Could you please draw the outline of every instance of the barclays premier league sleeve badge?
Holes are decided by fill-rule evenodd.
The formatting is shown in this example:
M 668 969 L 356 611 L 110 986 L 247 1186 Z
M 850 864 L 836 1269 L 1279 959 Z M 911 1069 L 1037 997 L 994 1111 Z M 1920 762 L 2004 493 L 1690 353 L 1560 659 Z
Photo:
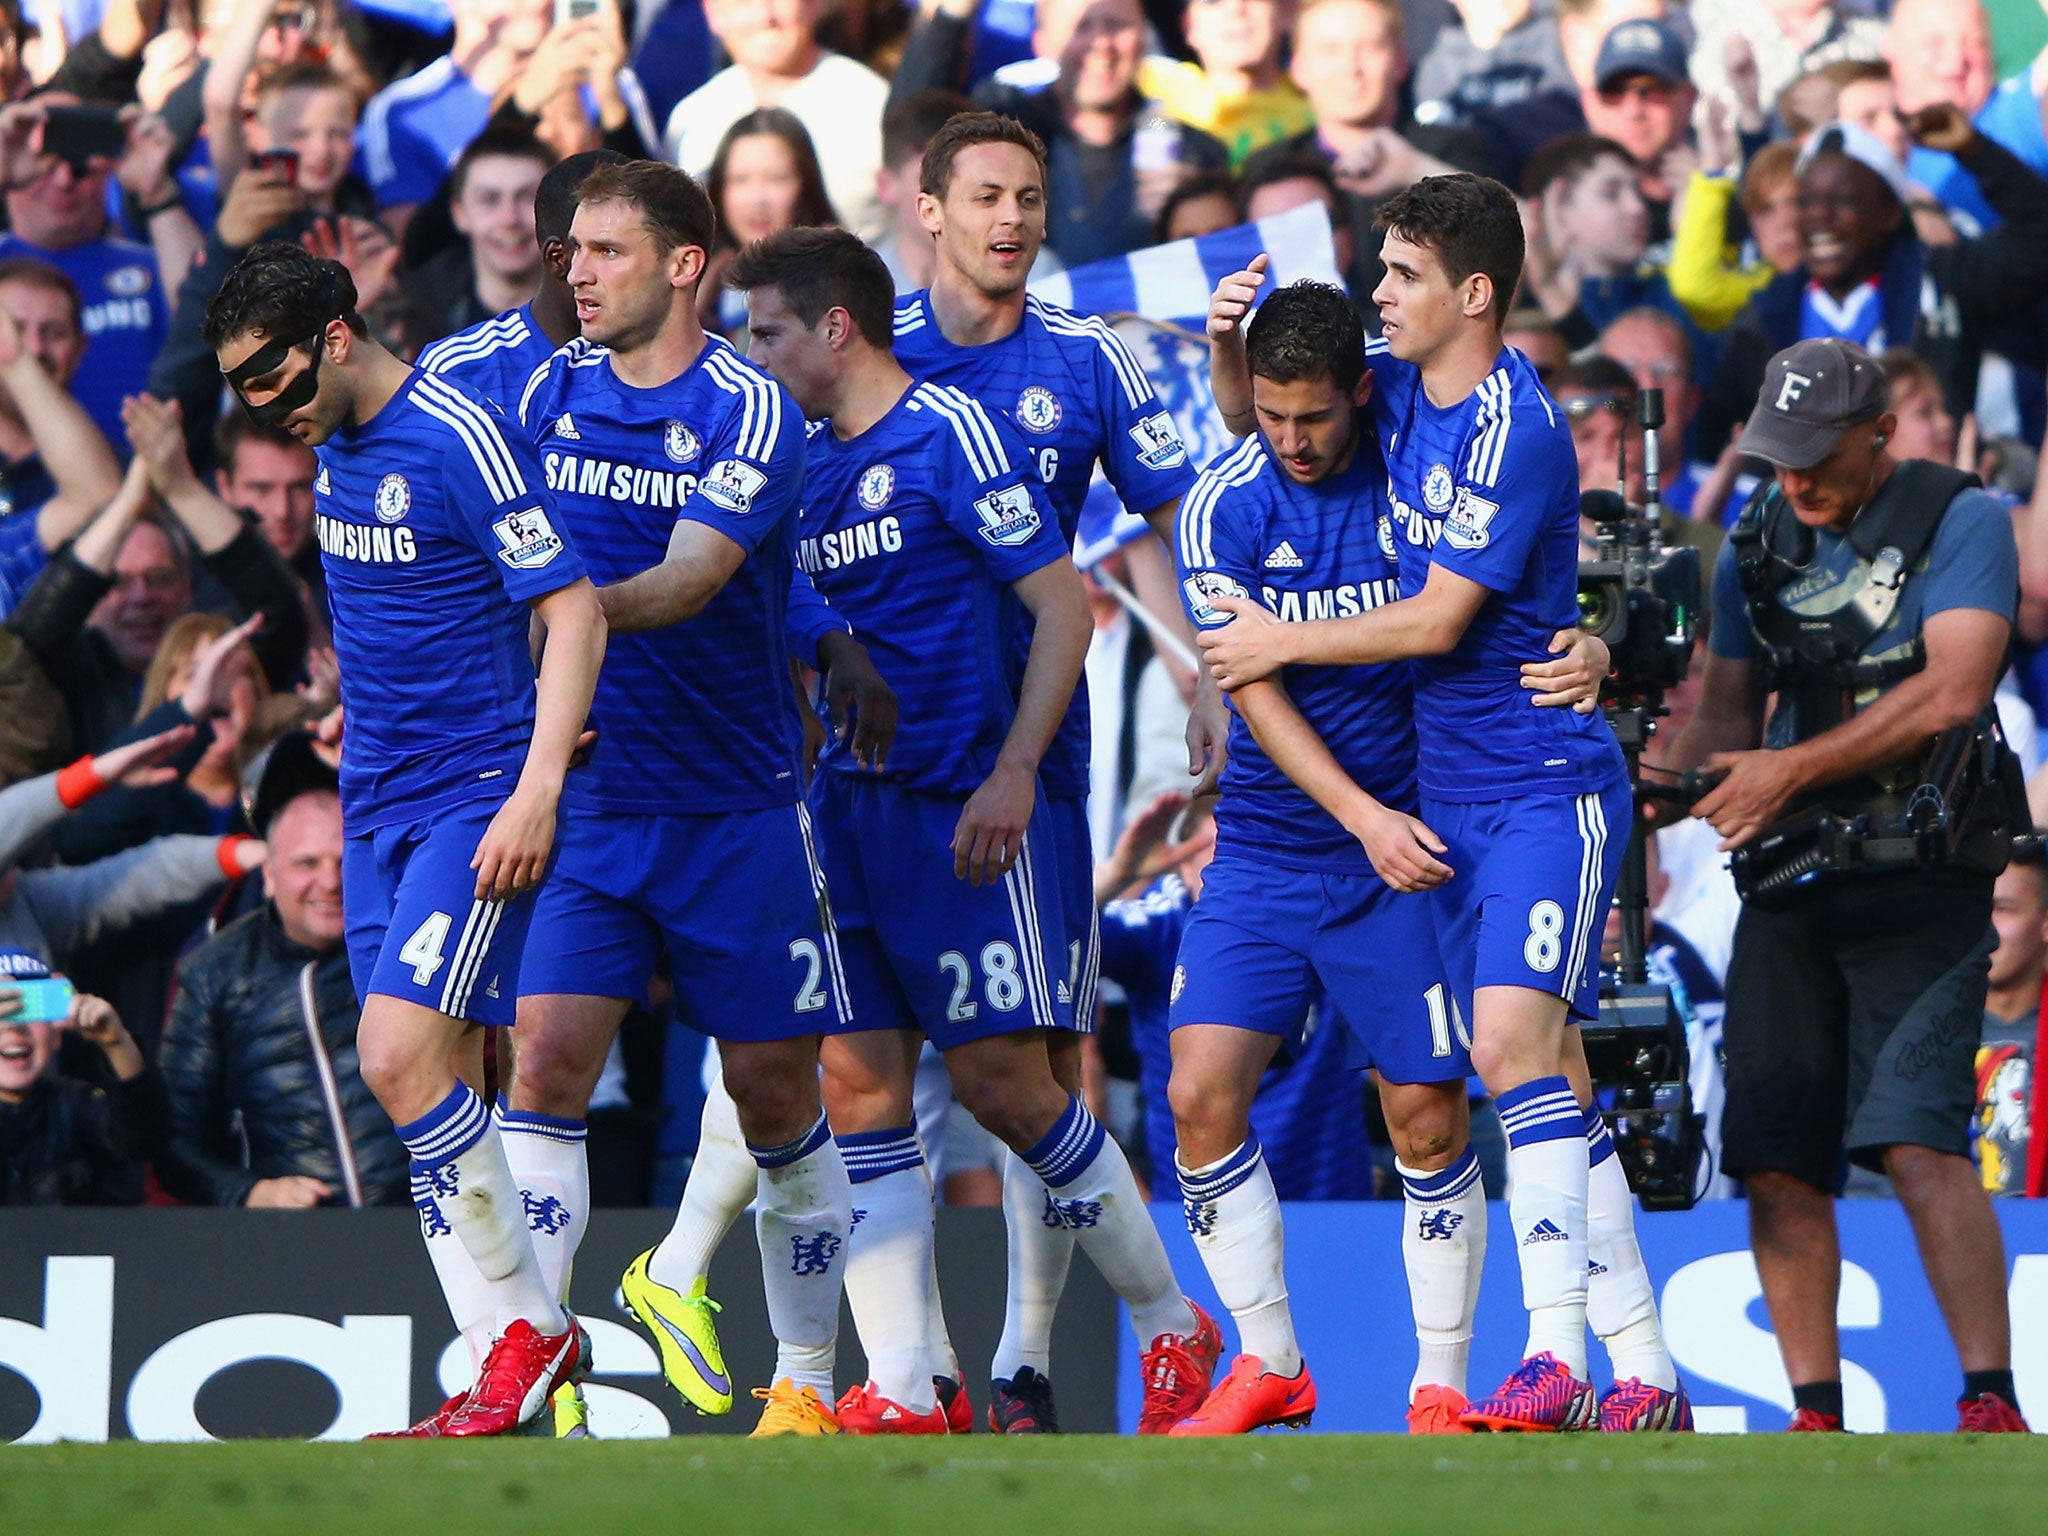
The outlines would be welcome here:
M 1039 531 L 1041 524 L 1038 508 L 1027 486 L 1019 484 L 1001 488 L 975 500 L 974 508 L 981 521 L 980 533 L 987 543 L 1000 547 L 1015 547 L 1026 542 Z
M 1186 461 L 1187 450 L 1171 417 L 1163 411 L 1144 418 L 1129 428 L 1129 435 L 1138 449 L 1140 461 L 1148 470 L 1160 470 Z
M 509 514 L 491 525 L 501 545 L 500 558 L 515 569 L 528 570 L 544 567 L 563 550 L 563 542 L 554 530 L 544 510 L 534 507 Z
M 751 511 L 754 498 L 766 484 L 767 476 L 761 470 L 736 459 L 726 459 L 712 466 L 698 483 L 698 493 L 716 505 L 736 515 L 744 515 Z
M 1212 600 L 1218 597 L 1249 599 L 1251 595 L 1245 586 L 1228 575 L 1213 571 L 1199 571 L 1191 574 L 1183 582 L 1183 591 L 1193 620 L 1202 627 L 1213 627 L 1227 622 L 1234 616 L 1213 606 Z

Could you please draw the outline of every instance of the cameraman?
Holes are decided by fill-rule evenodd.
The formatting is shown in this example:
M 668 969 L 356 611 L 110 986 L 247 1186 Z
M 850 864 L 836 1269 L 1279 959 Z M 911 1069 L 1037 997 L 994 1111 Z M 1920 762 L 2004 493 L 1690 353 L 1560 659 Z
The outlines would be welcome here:
M 1832 1202 L 1847 1158 L 1890 1176 L 1915 1230 L 1922 1261 L 1962 1359 L 1961 1429 L 2023 1432 L 2011 1371 L 2002 1238 L 1969 1155 L 1975 1052 L 1987 985 L 1993 882 L 2005 848 L 1996 786 L 1954 811 L 1972 831 L 1945 862 L 1826 874 L 1777 895 L 1746 894 L 1727 980 L 1725 1166 L 1747 1184 L 1754 1256 L 1794 1394 L 1793 1430 L 1844 1428 L 1836 1308 L 1841 1260 Z M 1818 805 L 1844 818 L 1871 811 L 1874 791 L 1916 786 L 1935 738 L 1984 726 L 2012 629 L 2018 564 L 2009 513 L 1970 476 L 1930 462 L 1899 463 L 1884 450 L 1896 427 L 1882 371 L 1866 351 L 1834 337 L 1802 341 L 1772 357 L 1741 450 L 1776 465 L 1775 479 L 1753 499 L 1717 562 L 1703 700 L 1672 751 L 1672 768 L 1705 768 L 1720 781 L 1694 808 L 1732 849 L 1752 842 L 1794 811 Z M 1886 612 L 1887 578 L 1903 564 L 1903 582 Z M 1763 705 L 1774 690 L 1779 700 L 1766 731 Z

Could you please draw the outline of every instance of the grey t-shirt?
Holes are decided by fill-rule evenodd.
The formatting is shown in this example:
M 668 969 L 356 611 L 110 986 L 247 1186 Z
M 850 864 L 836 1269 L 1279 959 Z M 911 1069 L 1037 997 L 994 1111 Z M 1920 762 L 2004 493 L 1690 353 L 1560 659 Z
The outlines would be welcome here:
M 2038 1014 L 2031 1011 L 2015 1019 L 2004 1019 L 1986 1009 L 1977 1061 L 1977 1108 L 1973 1123 L 1973 1147 L 1984 1187 L 1992 1196 L 2019 1196 L 2025 1193 L 2033 1080 L 2033 1057 L 2038 1031 Z
M 1979 609 L 2014 619 L 2018 593 L 2018 558 L 2011 514 L 2004 503 L 1986 491 L 1971 489 L 1957 496 L 1942 518 L 1927 550 L 1908 576 L 1889 624 L 1864 647 L 1863 658 L 1880 662 L 1906 653 L 1930 616 L 1953 609 Z M 1822 530 L 1816 534 L 1813 554 L 1804 574 L 1779 592 L 1780 601 L 1803 615 L 1819 617 L 1834 613 L 1853 599 L 1868 584 L 1869 568 L 1846 536 Z M 1741 584 L 1734 540 L 1724 544 L 1714 571 L 1710 647 L 1714 655 L 1733 660 L 1753 660 L 1759 651 Z M 1783 695 L 1767 730 L 1767 745 L 1779 749 L 1798 740 L 1791 700 Z
M 1503 36 L 1492 50 L 1477 47 L 1462 25 L 1445 24 L 1415 71 L 1416 121 L 1429 125 L 1464 123 L 1481 111 L 1509 107 L 1545 91 L 1577 92 L 1566 65 L 1550 0 L 1539 0 L 1531 15 Z

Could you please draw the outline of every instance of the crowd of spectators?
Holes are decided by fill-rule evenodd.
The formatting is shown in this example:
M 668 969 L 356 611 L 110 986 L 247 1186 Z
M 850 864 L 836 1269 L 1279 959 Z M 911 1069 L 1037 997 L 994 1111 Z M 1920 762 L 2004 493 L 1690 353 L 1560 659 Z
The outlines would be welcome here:
M 354 1065 L 355 1005 L 341 948 L 335 674 L 313 517 L 314 454 L 228 409 L 199 317 L 241 251 L 284 237 L 347 264 L 370 322 L 403 355 L 537 295 L 534 193 L 551 164 L 594 148 L 671 159 L 705 180 L 721 222 L 714 274 L 748 241 L 795 224 L 843 224 L 879 249 L 904 292 L 928 281 L 932 247 L 917 218 L 918 159 L 940 124 L 974 104 L 1020 117 L 1049 145 L 1047 273 L 1318 202 L 1329 210 L 1337 264 L 1372 328 L 1379 202 L 1422 177 L 1458 169 L 1498 176 L 1521 195 L 1530 256 L 1507 336 L 1539 365 L 1571 421 L 1585 488 L 1644 492 L 1635 391 L 1661 388 L 1664 537 L 1712 556 L 1758 480 L 1731 444 L 1774 351 L 1825 334 L 1881 351 L 1900 425 L 1892 451 L 1968 468 L 2010 503 L 2023 560 L 2020 640 L 2000 706 L 2048 817 L 2036 716 L 2048 708 L 2048 479 L 2035 476 L 2048 409 L 2048 13 L 2025 0 L 922 0 L 36 0 L 0 0 L 0 1198 L 0 1202 L 153 1201 L 292 1206 L 403 1201 L 403 1158 Z M 1136 583 L 1113 556 L 1096 585 L 1094 837 L 1117 963 L 1092 1079 L 1122 1136 L 1160 1163 L 1158 943 L 1199 890 L 1206 836 L 1179 745 L 1192 673 L 1117 594 Z M 657 976 L 600 1085 L 591 1141 L 599 1204 L 670 1191 L 695 1136 L 701 1043 L 666 1024 Z M 2002 1194 L 2025 1190 L 2048 900 L 2038 859 L 2005 876 L 1980 1084 L 1984 1178 Z M 1663 831 L 1654 948 L 1694 1015 L 1701 1097 L 1711 1099 L 1715 1010 L 1737 904 L 1698 824 Z M 1269 1114 L 1356 1124 L 1370 1095 L 1297 1092 L 1275 1079 Z M 25 1021 L 20 987 L 56 972 L 74 989 L 62 1016 Z M 1371 1169 L 1289 1173 L 1299 1194 L 1371 1193 Z M 743 341 L 745 305 L 707 282 L 705 324 Z M 956 1191 L 993 1188 L 959 1137 Z

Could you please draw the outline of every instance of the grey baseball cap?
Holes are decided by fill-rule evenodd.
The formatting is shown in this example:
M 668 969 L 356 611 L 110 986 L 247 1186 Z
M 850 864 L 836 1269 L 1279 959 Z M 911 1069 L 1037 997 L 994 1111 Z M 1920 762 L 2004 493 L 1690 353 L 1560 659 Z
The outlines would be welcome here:
M 1767 366 L 1764 386 L 1740 440 L 1741 451 L 1786 469 L 1803 470 L 1818 464 L 1832 452 L 1849 426 L 1879 418 L 1888 406 L 1888 389 L 1882 369 L 1866 350 L 1838 338 L 1817 338 L 1801 341 L 1775 355 Z

